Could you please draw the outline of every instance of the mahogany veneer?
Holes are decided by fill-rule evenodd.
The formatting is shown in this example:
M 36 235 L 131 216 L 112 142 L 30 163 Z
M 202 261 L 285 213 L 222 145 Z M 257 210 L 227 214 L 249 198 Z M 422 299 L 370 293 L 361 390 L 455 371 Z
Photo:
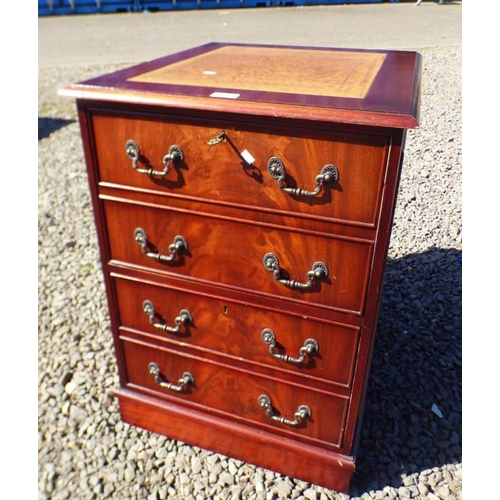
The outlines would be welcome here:
M 402 161 L 406 129 L 419 126 L 420 56 L 415 52 L 294 47 L 212 43 L 64 88 L 59 94 L 76 97 L 92 197 L 121 384 L 116 392 L 123 420 L 155 432 L 346 493 L 355 465 L 356 448 L 375 334 L 383 275 Z

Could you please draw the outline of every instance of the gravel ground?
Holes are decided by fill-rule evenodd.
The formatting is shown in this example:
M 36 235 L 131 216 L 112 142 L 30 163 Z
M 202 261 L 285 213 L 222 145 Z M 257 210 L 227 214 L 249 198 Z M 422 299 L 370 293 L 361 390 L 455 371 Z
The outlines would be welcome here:
M 38 437 L 39 499 L 179 499 L 186 500 L 251 499 L 266 500 L 289 499 L 462 499 L 461 326 L 462 166 L 461 149 L 461 46 L 419 49 L 423 57 L 421 129 L 409 132 L 390 251 L 358 459 L 358 471 L 353 477 L 350 497 L 128 426 L 120 421 L 117 403 L 110 395 L 118 382 L 85 167 L 74 102 L 56 95 L 58 89 L 70 83 L 119 68 L 115 65 L 39 70 L 39 164 L 38 168 L 39 272 L 38 302 L 39 312 L 39 398 Z

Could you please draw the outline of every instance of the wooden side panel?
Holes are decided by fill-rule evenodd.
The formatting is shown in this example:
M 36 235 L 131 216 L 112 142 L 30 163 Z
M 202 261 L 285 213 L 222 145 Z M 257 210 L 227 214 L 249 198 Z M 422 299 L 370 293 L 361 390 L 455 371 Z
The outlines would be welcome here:
M 366 391 L 368 385 L 372 353 L 375 341 L 379 310 L 382 293 L 383 280 L 386 263 L 401 172 L 405 139 L 406 135 L 405 131 L 395 131 L 393 135 L 390 155 L 386 178 L 384 184 L 383 201 L 380 213 L 379 227 L 374 250 L 374 256 L 368 293 L 368 300 L 364 315 L 364 325 L 362 331 L 356 371 L 349 416 L 346 433 L 346 444 L 351 447 L 354 455 L 357 441 L 356 432 L 360 432 Z

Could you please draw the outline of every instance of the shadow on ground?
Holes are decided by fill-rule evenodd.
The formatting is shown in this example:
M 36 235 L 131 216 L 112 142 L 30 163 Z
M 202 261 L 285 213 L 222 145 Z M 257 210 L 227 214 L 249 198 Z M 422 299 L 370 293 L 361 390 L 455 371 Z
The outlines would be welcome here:
M 38 141 L 47 137 L 53 132 L 58 130 L 74 122 L 74 120 L 70 120 L 57 118 L 42 117 L 38 117 Z
M 402 483 L 402 476 L 450 463 L 461 463 L 461 339 L 462 309 L 461 300 L 462 288 L 461 250 L 433 248 L 423 254 L 413 254 L 398 260 L 388 260 L 384 288 L 361 435 L 361 440 L 357 455 L 357 471 L 352 480 L 350 493 L 357 496 L 367 491 L 380 490 L 387 486 L 399 487 Z

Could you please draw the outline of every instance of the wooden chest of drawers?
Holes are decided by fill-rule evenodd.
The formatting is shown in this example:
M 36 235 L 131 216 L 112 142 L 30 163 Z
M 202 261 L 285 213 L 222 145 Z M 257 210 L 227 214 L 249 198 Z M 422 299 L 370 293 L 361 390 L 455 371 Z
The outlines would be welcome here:
M 92 196 L 121 385 L 116 392 L 123 420 L 154 432 L 339 491 L 347 491 L 355 465 L 356 447 L 374 340 L 381 289 L 402 160 L 406 129 L 418 126 L 420 56 L 413 52 L 325 49 L 213 43 L 68 87 L 60 94 L 76 97 Z

